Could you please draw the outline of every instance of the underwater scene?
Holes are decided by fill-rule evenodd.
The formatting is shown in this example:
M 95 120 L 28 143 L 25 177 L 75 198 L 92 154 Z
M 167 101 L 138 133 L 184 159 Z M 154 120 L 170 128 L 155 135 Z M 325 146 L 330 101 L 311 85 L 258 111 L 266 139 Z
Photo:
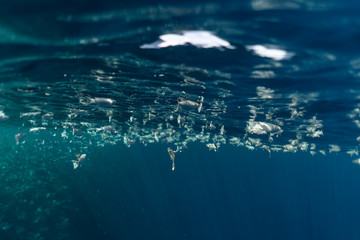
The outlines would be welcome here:
M 119 1 L 16 0 L 3 2 L 0 6 L 0 218 L 0 240 L 151 239 L 240 239 L 249 240 L 360 239 L 360 152 L 360 4 L 355 1 L 321 1 L 305 0 L 189 1 L 127 2 Z

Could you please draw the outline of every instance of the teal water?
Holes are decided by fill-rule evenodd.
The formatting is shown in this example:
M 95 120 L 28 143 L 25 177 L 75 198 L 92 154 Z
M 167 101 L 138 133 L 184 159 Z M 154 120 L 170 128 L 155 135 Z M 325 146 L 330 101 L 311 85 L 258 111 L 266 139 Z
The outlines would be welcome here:
M 211 3 L 166 1 L 153 4 L 146 2 L 123 3 L 114 1 L 82 1 L 72 2 L 32 0 L 7 2 L 0 6 L 0 151 L 0 239 L 359 239 L 358 222 L 359 209 L 358 204 L 360 125 L 358 35 L 358 4 L 351 2 L 276 1 L 256 0 L 239 3 L 232 1 Z

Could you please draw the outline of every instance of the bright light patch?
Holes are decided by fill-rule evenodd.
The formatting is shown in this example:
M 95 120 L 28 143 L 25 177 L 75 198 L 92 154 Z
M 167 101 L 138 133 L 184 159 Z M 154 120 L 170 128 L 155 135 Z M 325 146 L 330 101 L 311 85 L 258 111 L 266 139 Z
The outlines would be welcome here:
M 153 43 L 141 45 L 140 48 L 147 49 L 154 49 L 170 47 L 175 46 L 181 46 L 189 44 L 195 46 L 199 48 L 221 48 L 236 49 L 229 42 L 216 36 L 212 32 L 197 30 L 191 31 L 185 31 L 181 34 L 166 34 L 159 36 L 160 40 Z
M 252 51 L 257 55 L 261 57 L 271 58 L 272 59 L 278 61 L 289 59 L 295 55 L 294 53 L 285 51 L 285 50 L 270 48 L 260 45 L 250 45 L 245 47 L 247 48 L 245 49 Z

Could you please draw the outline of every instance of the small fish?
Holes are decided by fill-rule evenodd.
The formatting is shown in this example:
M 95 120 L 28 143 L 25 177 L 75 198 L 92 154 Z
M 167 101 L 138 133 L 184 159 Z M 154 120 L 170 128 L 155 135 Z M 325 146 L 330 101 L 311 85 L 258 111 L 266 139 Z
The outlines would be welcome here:
M 42 114 L 42 119 L 43 121 L 47 121 L 52 119 L 54 115 L 53 113 L 47 113 L 43 115 Z
M 340 146 L 335 144 L 329 144 L 329 153 L 334 152 L 340 152 L 341 150 Z
M 202 95 L 201 98 L 200 103 L 198 109 L 198 113 L 200 113 L 202 111 L 204 98 Z
M 109 98 L 93 98 L 91 99 L 90 97 L 90 103 L 95 104 L 101 107 L 110 107 L 114 102 L 115 104 L 115 100 L 113 100 Z
M 41 114 L 41 112 L 28 112 L 24 113 L 20 113 L 20 118 L 27 117 L 32 117 L 37 116 Z
M 271 153 L 271 152 L 270 148 L 266 145 L 263 145 L 263 149 L 264 149 L 270 153 Z
M 83 131 L 79 129 L 73 128 L 73 135 L 76 136 L 80 137 L 85 133 Z
M 44 127 L 33 127 L 35 128 L 31 128 L 30 127 L 29 132 L 37 132 L 42 130 L 46 130 L 46 128 Z
M 220 134 L 223 135 L 224 135 L 225 131 L 224 125 L 223 125 L 220 130 Z
M 209 148 L 209 151 L 213 150 L 216 151 L 217 150 L 217 146 L 213 143 L 209 143 L 205 145 Z
M 77 155 L 77 160 L 72 160 L 74 170 L 75 169 L 76 169 L 86 157 L 86 154 L 77 154 L 76 157 Z
M 360 165 L 360 158 L 357 159 L 352 161 L 352 163 Z
M 171 160 L 172 160 L 172 171 L 176 170 L 175 169 L 175 162 L 174 164 L 175 158 L 175 152 L 170 148 L 167 149 Z
M 191 107 L 199 109 L 200 105 L 199 103 L 186 99 L 182 97 L 179 97 L 178 99 L 178 103 L 180 106 L 187 107 Z
M 10 118 L 8 117 L 10 116 L 5 115 L 1 110 L 0 112 L 0 121 L 4 121 Z
M 19 133 L 15 135 L 15 140 L 17 145 L 19 145 L 20 142 L 24 139 L 27 134 L 25 133 Z

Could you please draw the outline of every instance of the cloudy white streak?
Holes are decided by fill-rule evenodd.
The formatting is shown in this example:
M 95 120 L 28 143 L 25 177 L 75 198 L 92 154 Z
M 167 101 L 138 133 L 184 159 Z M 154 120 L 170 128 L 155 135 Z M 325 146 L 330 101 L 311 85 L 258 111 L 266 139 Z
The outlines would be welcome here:
M 272 59 L 278 61 L 284 60 L 292 58 L 295 54 L 292 52 L 288 52 L 284 50 L 272 48 L 268 48 L 262 45 L 248 45 L 250 46 L 246 46 L 246 49 L 250 51 L 251 51 L 255 52 L 253 53 L 261 57 L 271 58 Z
M 199 48 L 223 48 L 234 49 L 236 48 L 227 41 L 218 37 L 212 33 L 208 31 L 196 30 L 190 31 L 185 31 L 180 34 L 166 34 L 159 36 L 160 40 L 152 43 L 146 44 L 141 45 L 140 48 L 147 49 L 154 49 L 171 47 L 176 46 L 191 45 L 195 46 Z

